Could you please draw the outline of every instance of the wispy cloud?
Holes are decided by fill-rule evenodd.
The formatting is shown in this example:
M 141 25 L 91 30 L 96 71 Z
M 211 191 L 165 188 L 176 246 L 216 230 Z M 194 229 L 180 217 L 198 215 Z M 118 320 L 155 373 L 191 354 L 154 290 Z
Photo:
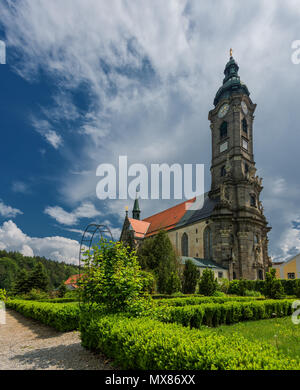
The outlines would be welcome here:
M 95 206 L 90 202 L 83 202 L 81 205 L 71 212 L 68 212 L 59 206 L 50 207 L 50 206 L 45 209 L 45 213 L 52 217 L 58 222 L 62 224 L 70 226 L 72 225 L 76 225 L 81 218 L 93 218 L 102 215 L 100 211 L 96 210 Z
M 236 0 L 222 0 L 215 2 L 176 0 L 167 1 L 155 0 L 147 1 L 55 0 L 44 2 L 20 1 L 3 1 L 0 6 L 0 19 L 6 31 L 7 45 L 18 50 L 20 62 L 15 65 L 16 71 L 29 81 L 36 80 L 41 69 L 54 80 L 57 87 L 53 97 L 53 105 L 41 108 L 41 116 L 33 125 L 54 148 L 61 150 L 72 171 L 84 174 L 64 176 L 59 192 L 70 205 L 85 202 L 95 191 L 97 181 L 95 175 L 97 165 L 103 162 L 116 162 L 119 155 L 127 155 L 130 162 L 148 163 L 153 162 L 206 163 L 206 190 L 210 182 L 210 132 L 206 114 L 212 107 L 214 95 L 222 83 L 224 65 L 228 59 L 229 48 L 234 47 L 234 55 L 240 66 L 240 75 L 249 88 L 254 102 L 258 104 L 254 128 L 254 149 L 257 166 L 266 180 L 263 194 L 265 210 L 273 230 L 270 235 L 271 249 L 277 256 L 284 256 L 286 249 L 280 237 L 290 228 L 293 215 L 299 215 L 299 191 L 295 183 L 300 182 L 300 171 L 294 168 L 300 165 L 298 149 L 300 113 L 297 106 L 300 99 L 299 80 L 299 68 L 290 62 L 291 41 L 298 38 L 300 26 L 300 9 L 297 0 L 278 1 L 256 0 L 243 4 Z M 78 221 L 77 215 L 57 206 L 48 209 L 48 214 L 69 226 Z M 80 146 L 76 149 L 68 145 L 62 129 L 66 120 L 71 121 L 73 134 Z M 88 101 L 84 110 L 74 103 L 72 93 L 83 93 Z M 144 215 L 162 209 L 157 202 L 149 201 L 143 205 Z M 123 203 L 113 202 L 107 207 L 116 214 L 123 213 Z
M 46 120 L 42 119 L 43 120 L 40 120 L 36 118 L 32 118 L 32 124 L 36 131 L 44 137 L 46 141 L 56 149 L 58 149 L 63 143 L 62 137 L 54 130 L 51 128 L 51 124 Z
M 28 184 L 21 181 L 14 181 L 12 184 L 12 191 L 16 193 L 18 193 L 27 194 L 31 192 Z
M 16 208 L 10 207 L 12 206 L 6 205 L 0 198 L 0 216 L 4 217 L 5 218 L 13 218 L 17 216 L 18 214 L 22 214 L 24 213 L 20 210 Z

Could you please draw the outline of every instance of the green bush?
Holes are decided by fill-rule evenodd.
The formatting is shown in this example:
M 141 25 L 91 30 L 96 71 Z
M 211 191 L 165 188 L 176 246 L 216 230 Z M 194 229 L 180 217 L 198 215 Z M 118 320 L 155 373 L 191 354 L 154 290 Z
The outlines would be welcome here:
M 294 289 L 294 293 L 298 299 L 299 297 L 300 299 L 300 279 L 296 279 L 295 282 Z
M 175 322 L 187 326 L 199 328 L 203 325 L 210 326 L 218 326 L 222 324 L 229 324 L 251 320 L 258 320 L 267 318 L 280 317 L 291 315 L 293 311 L 292 306 L 292 300 L 272 300 L 256 301 L 243 302 L 239 302 L 235 301 L 222 303 L 204 303 L 200 305 L 184 306 L 158 306 L 154 311 L 154 317 L 164 322 Z
M 143 291 L 150 294 L 154 293 L 155 289 L 155 279 L 154 275 L 150 272 L 144 271 L 140 271 L 140 274 L 142 278 L 141 283 L 142 281 L 143 288 L 142 286 L 142 291 Z
M 282 284 L 280 280 L 276 279 L 276 270 L 271 268 L 270 272 L 266 272 L 266 278 L 264 288 L 264 295 L 269 298 L 276 299 L 281 299 L 284 295 L 284 290 Z
M 213 271 L 209 269 L 205 269 L 202 274 L 199 281 L 199 293 L 204 295 L 207 296 L 211 296 L 217 291 L 218 287 L 218 282 L 216 278 L 214 277 L 214 273 Z
M 183 274 L 183 285 L 182 287 L 183 293 L 188 294 L 195 293 L 196 287 L 200 276 L 199 271 L 196 265 L 190 260 L 188 260 L 185 264 Z
M 63 298 L 65 295 L 67 291 L 67 287 L 66 287 L 65 283 L 61 283 L 61 284 L 58 289 L 58 294 L 59 298 Z
M 222 278 L 218 280 L 218 289 L 222 292 L 226 294 L 227 294 L 229 289 L 230 283 L 228 279 L 226 278 Z
M 83 260 L 84 263 L 83 276 L 79 282 L 80 289 L 82 293 L 82 301 L 85 303 L 95 303 L 106 308 L 110 312 L 125 311 L 130 310 L 136 313 L 140 313 L 147 307 L 149 300 L 145 299 L 147 295 L 144 290 L 143 279 L 135 251 L 132 251 L 121 242 L 116 242 L 101 240 L 98 246 L 94 246 L 92 251 L 87 251 Z
M 203 296 L 192 296 L 188 297 L 173 297 L 162 299 L 156 299 L 155 304 L 160 306 L 164 305 L 169 306 L 180 306 L 195 305 L 199 305 L 205 303 L 215 303 L 238 302 L 249 302 L 253 301 L 264 300 L 264 298 L 260 297 L 239 297 L 217 296 L 205 297 Z
M 300 369 L 300 365 L 298 360 L 291 359 L 281 354 L 272 345 L 248 341 L 237 334 L 231 337 L 213 334 L 195 329 L 191 330 L 176 324 L 164 324 L 152 319 L 137 318 L 131 319 L 122 316 L 112 315 L 104 317 L 91 316 L 91 312 L 83 311 L 81 315 L 80 326 L 82 345 L 88 349 L 100 351 L 114 360 L 115 364 L 124 369 L 157 370 L 256 370 Z
M 20 300 L 11 300 L 7 302 L 7 307 L 11 308 L 22 314 L 26 317 L 32 318 L 52 327 L 60 331 L 69 331 L 74 330 L 79 328 L 79 305 L 76 303 L 65 303 L 67 304 L 41 302 Z
M 0 301 L 4 301 L 4 303 L 7 299 L 7 294 L 5 289 L 0 289 Z
M 244 295 L 246 297 L 261 297 L 262 295 L 259 291 L 249 290 L 245 290 Z

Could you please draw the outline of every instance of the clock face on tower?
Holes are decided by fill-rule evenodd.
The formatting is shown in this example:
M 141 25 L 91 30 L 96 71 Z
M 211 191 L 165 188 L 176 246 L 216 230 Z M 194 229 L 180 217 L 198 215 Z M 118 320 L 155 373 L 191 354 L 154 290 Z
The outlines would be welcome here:
M 219 118 L 223 118 L 227 113 L 229 109 L 229 104 L 226 103 L 222 105 L 218 112 L 218 116 Z
M 248 108 L 245 102 L 243 101 L 242 100 L 241 106 L 243 111 L 246 116 L 248 112 Z

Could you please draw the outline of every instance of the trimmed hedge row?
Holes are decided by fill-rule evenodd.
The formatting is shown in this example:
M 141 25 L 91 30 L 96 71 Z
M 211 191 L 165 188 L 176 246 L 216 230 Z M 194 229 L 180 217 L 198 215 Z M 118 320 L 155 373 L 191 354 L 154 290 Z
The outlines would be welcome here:
M 228 293 L 231 294 L 242 295 L 245 290 L 256 291 L 260 292 L 260 293 L 264 294 L 265 280 L 232 280 L 229 284 L 229 288 Z M 296 293 L 296 289 L 297 279 L 290 280 L 280 279 L 279 279 L 283 287 L 285 295 L 295 295 Z
M 154 318 L 155 318 L 163 322 L 173 322 L 193 328 L 199 328 L 203 325 L 210 326 L 218 326 L 222 324 L 230 324 L 244 321 L 266 319 L 276 317 L 281 317 L 291 315 L 293 311 L 292 306 L 293 300 L 265 300 L 263 301 L 233 302 L 226 302 L 222 304 L 215 303 L 187 306 L 158 306 L 154 311 Z
M 60 331 L 71 331 L 79 328 L 79 314 L 80 312 L 78 303 L 68 303 L 64 304 L 58 303 L 52 303 L 31 301 L 19 300 L 9 300 L 6 302 L 6 306 L 13 309 L 22 314 L 26 317 L 32 318 L 52 327 Z
M 252 301 L 265 300 L 265 298 L 263 297 L 230 297 L 226 296 L 222 297 L 214 297 L 212 296 L 208 297 L 200 296 L 202 297 L 179 298 L 165 299 L 157 301 L 156 300 L 156 305 L 163 306 L 161 305 L 174 306 L 197 305 L 201 304 L 210 303 L 218 303 L 220 304 L 228 302 L 247 302 Z
M 298 360 L 291 359 L 278 352 L 274 347 L 268 344 L 251 342 L 236 334 L 231 337 L 213 334 L 194 329 L 189 329 L 176 324 L 164 324 L 151 318 L 138 318 L 132 319 L 120 316 L 113 315 L 102 317 L 95 315 L 91 317 L 91 312 L 82 312 L 80 322 L 81 340 L 84 347 L 104 353 L 108 357 L 113 358 L 116 364 L 124 369 L 161 370 L 260 370 L 264 369 L 273 370 L 300 369 L 300 364 Z
M 67 303 L 78 302 L 78 299 L 74 298 L 52 298 L 47 299 L 42 299 L 38 300 L 38 302 L 42 302 L 55 303 Z

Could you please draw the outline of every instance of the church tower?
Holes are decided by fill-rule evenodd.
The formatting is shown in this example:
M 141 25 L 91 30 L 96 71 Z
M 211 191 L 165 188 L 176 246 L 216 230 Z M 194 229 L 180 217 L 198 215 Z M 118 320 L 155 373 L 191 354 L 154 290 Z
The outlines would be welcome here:
M 223 84 L 216 94 L 214 101 L 214 108 L 209 112 L 209 116 L 212 140 L 211 186 L 210 197 L 218 202 L 211 216 L 209 223 L 212 235 L 213 251 L 213 258 L 229 270 L 230 279 L 264 279 L 266 271 L 272 265 L 268 254 L 268 244 L 267 233 L 271 228 L 267 226 L 260 197 L 262 189 L 262 179 L 256 176 L 256 171 L 253 150 L 253 125 L 256 106 L 251 100 L 249 91 L 238 75 L 239 67 L 232 55 L 232 50 L 230 50 L 230 60 L 225 66 Z

